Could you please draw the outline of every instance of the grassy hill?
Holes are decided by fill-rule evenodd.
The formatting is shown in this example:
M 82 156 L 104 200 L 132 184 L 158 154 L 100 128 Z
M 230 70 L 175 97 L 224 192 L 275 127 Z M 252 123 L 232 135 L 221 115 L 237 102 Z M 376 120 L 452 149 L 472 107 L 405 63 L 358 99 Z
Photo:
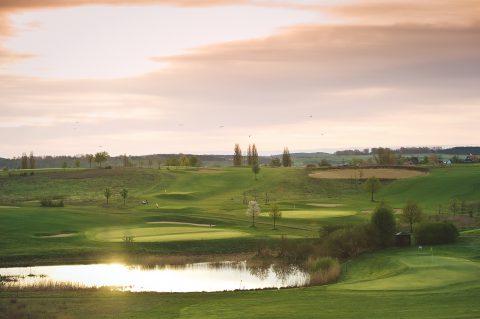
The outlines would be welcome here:
M 0 261 L 7 262 L 21 258 L 55 258 L 60 255 L 83 256 L 123 253 L 122 237 L 129 235 L 136 237 L 139 249 L 148 252 L 176 253 L 183 252 L 237 252 L 253 250 L 257 239 L 274 240 L 284 234 L 293 238 L 316 238 L 318 229 L 326 224 L 356 223 L 369 220 L 371 212 L 378 203 L 371 203 L 360 180 L 311 179 L 307 170 L 295 168 L 263 168 L 257 182 L 249 168 L 149 169 L 118 169 L 57 169 L 35 170 L 33 175 L 22 176 L 17 173 L 10 176 L 6 172 L 0 173 L 0 239 L 3 244 L 0 248 Z M 416 200 L 428 214 L 437 214 L 439 204 L 446 213 L 451 200 L 475 200 L 480 197 L 480 166 L 459 166 L 433 169 L 428 175 L 386 182 L 376 198 L 387 202 L 399 209 L 409 200 Z M 251 228 L 244 201 L 257 199 L 263 212 L 257 220 L 258 228 Z M 272 203 L 277 203 L 283 212 L 278 231 L 271 230 L 271 220 L 268 214 Z M 178 232 L 179 225 L 150 223 L 164 221 L 215 225 L 216 231 L 208 231 L 184 224 Z M 47 208 L 38 206 L 42 198 L 64 201 L 65 207 Z M 112 196 L 107 207 L 103 195 L 105 187 L 111 188 Z M 122 188 L 130 189 L 125 207 L 119 193 Z M 170 236 L 180 232 L 186 235 Z
M 297 168 L 262 168 L 257 181 L 249 168 L 141 169 L 137 168 L 115 169 L 39 169 L 32 172 L 0 172 L 0 265 L 19 265 L 71 263 L 118 260 L 130 255 L 199 255 L 249 252 L 255 250 L 259 241 L 274 241 L 285 235 L 294 240 L 317 237 L 319 228 L 327 224 L 356 223 L 369 220 L 371 212 L 377 204 L 370 202 L 360 180 L 317 179 L 309 177 L 310 171 Z M 0 317 L 77 318 L 95 317 L 146 318 L 254 318 L 300 317 L 305 318 L 472 318 L 480 317 L 480 309 L 476 306 L 480 293 L 479 238 L 471 237 L 449 246 L 386 250 L 362 256 L 343 264 L 343 276 L 338 284 L 295 289 L 198 294 L 117 293 L 103 290 L 6 292 L 0 290 Z M 475 201 L 480 195 L 480 165 L 433 168 L 428 175 L 399 180 L 384 181 L 382 190 L 376 195 L 377 200 L 384 200 L 399 208 L 408 200 L 415 200 L 432 216 L 437 214 L 438 205 L 448 206 L 452 200 Z M 244 201 L 256 198 L 260 204 L 262 213 L 255 228 L 251 228 Z M 272 230 L 271 221 L 267 214 L 272 203 L 277 203 L 284 213 L 278 230 Z M 64 201 L 66 207 L 40 207 L 39 202 L 43 198 Z M 107 186 L 113 194 L 107 207 L 102 193 Z M 130 189 L 125 207 L 119 193 L 122 188 Z M 133 246 L 125 245 L 124 236 L 136 238 Z M 475 235 L 477 230 L 466 232 Z

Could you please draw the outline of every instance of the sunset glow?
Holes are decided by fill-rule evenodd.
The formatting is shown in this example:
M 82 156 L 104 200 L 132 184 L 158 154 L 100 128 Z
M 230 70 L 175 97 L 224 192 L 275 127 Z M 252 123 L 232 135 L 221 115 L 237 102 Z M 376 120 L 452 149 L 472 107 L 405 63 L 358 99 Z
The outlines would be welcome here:
M 99 140 L 112 155 L 127 153 L 134 154 L 189 152 L 198 153 L 230 153 L 234 143 L 257 143 L 263 154 L 279 153 L 286 144 L 294 151 L 309 151 L 356 147 L 428 145 L 467 145 L 477 143 L 476 119 L 480 118 L 479 65 L 480 49 L 480 7 L 476 1 L 452 0 L 414 2 L 357 0 L 353 1 L 273 1 L 182 1 L 74 0 L 60 4 L 56 1 L 4 1 L 0 7 L 0 132 L 3 139 L 0 157 L 12 157 L 31 150 L 38 154 L 74 154 L 95 152 Z

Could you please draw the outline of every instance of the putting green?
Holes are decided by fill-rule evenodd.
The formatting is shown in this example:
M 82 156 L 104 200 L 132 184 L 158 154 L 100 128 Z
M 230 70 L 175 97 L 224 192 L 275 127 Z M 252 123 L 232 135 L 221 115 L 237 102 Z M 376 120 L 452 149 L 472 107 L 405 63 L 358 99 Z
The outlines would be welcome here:
M 336 285 L 336 288 L 352 290 L 416 290 L 438 288 L 461 283 L 477 281 L 478 282 L 480 274 L 480 264 L 461 258 L 434 256 L 427 254 L 419 254 L 415 255 L 405 255 L 393 256 L 395 265 L 390 273 L 383 273 L 381 277 L 377 278 L 368 277 L 355 282 Z
M 110 242 L 122 242 L 125 236 L 132 236 L 135 243 L 136 242 L 161 242 L 174 241 L 197 240 L 222 239 L 248 236 L 248 233 L 239 231 L 219 228 L 213 228 L 190 226 L 161 226 L 157 227 L 148 227 L 128 228 L 105 230 L 100 230 L 92 232 L 86 235 L 95 240 Z
M 293 210 L 291 211 L 282 211 L 282 218 L 286 218 L 313 219 L 331 218 L 340 217 L 351 216 L 357 214 L 353 211 L 333 210 Z
M 471 230 L 464 231 L 460 234 L 467 235 L 480 235 L 480 229 L 475 229 Z

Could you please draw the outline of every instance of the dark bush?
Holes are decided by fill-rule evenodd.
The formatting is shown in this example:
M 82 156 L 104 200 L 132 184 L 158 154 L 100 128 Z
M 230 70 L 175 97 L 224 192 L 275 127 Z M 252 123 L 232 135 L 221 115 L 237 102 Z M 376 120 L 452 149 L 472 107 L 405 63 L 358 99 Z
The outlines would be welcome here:
M 41 207 L 64 207 L 64 203 L 63 200 L 55 201 L 51 199 L 45 198 L 43 199 L 41 199 L 40 202 Z
M 350 226 L 336 229 L 322 237 L 318 253 L 319 255 L 328 256 L 344 259 L 346 259 L 357 256 L 364 252 L 371 251 L 378 246 L 378 233 L 373 225 L 367 224 L 361 224 L 363 225 Z
M 427 245 L 444 244 L 451 243 L 456 241 L 459 235 L 457 228 L 451 223 L 445 222 L 435 222 L 433 223 L 423 223 L 419 225 L 415 228 L 414 234 L 415 242 L 421 245 Z
M 312 243 L 308 241 L 296 240 L 287 239 L 283 234 L 278 247 L 278 257 L 283 258 L 290 262 L 297 262 L 306 260 L 310 256 L 311 256 L 314 250 L 314 247 Z
M 384 203 L 382 203 L 374 210 L 371 220 L 372 225 L 373 225 L 378 233 L 379 243 L 380 247 L 388 247 L 393 245 L 396 228 L 396 223 L 393 211 L 393 209 Z

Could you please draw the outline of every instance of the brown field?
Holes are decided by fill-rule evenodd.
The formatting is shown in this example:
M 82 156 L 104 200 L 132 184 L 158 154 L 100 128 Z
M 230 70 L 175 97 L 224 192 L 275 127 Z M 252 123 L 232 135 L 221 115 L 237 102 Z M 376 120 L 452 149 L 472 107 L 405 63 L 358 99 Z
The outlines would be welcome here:
M 324 179 L 366 179 L 374 176 L 380 179 L 401 179 L 414 177 L 426 175 L 428 173 L 420 171 L 407 169 L 387 168 L 358 169 L 349 169 L 333 169 L 325 170 L 309 174 L 309 176 L 313 178 Z

